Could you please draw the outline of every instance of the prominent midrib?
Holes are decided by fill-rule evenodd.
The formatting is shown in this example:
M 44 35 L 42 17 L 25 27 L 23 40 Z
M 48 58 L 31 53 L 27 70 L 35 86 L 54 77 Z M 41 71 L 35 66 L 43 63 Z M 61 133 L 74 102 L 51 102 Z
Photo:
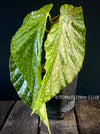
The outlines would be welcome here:
M 58 57 L 59 58 L 59 48 L 60 48 L 60 44 L 61 44 L 60 41 L 61 40 L 61 34 L 62 34 L 62 27 L 60 26 L 61 25 L 60 22 L 58 22 L 59 23 L 59 25 L 57 23 L 58 27 L 56 29 L 58 28 L 57 33 L 59 33 L 59 35 L 57 40 L 58 40 L 58 43 L 56 43 L 56 45 L 55 45 L 54 57 L 53 58 L 52 57 L 50 59 L 52 58 L 51 62 L 50 62 L 51 64 L 49 64 L 49 67 L 48 70 L 46 70 L 46 74 L 45 73 L 44 80 L 46 79 L 46 83 L 45 84 L 42 82 L 42 87 L 41 87 L 41 91 L 43 91 L 42 89 L 44 89 L 47 86 L 48 83 L 48 80 L 50 80 L 50 77 L 51 77 L 54 70 L 54 66 L 56 62 Z M 41 95 L 40 96 L 42 96 L 42 92 L 41 92 Z M 53 65 L 52 66 L 50 66 L 53 63 Z M 47 73 L 49 73 L 49 75 Z M 59 28 L 58 28 L 59 27 Z M 51 86 L 50 86 L 51 87 Z M 52 90 L 52 89 L 51 89 Z

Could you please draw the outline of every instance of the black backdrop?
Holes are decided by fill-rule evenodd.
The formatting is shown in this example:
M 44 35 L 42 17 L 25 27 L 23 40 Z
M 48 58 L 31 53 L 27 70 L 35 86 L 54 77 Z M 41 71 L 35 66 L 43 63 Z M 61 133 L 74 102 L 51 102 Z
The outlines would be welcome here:
M 10 81 L 9 74 L 9 68 L 8 63 L 9 65 L 10 45 L 11 39 L 12 37 L 21 25 L 24 17 L 29 13 L 32 11 L 39 9 L 41 7 L 46 4 L 53 3 L 54 5 L 52 12 L 51 11 L 52 16 L 57 16 L 55 15 L 59 14 L 59 9 L 61 5 L 66 3 L 68 4 L 72 4 L 76 6 L 77 6 L 81 5 L 83 8 L 85 24 L 87 29 L 86 42 L 86 53 L 84 62 L 83 67 L 80 72 L 79 74 L 77 88 L 77 94 L 84 95 L 91 95 L 89 94 L 96 95 L 100 95 L 100 46 L 99 40 L 100 38 L 100 16 L 99 3 L 96 2 L 96 0 L 95 1 L 79 0 L 55 0 L 57 1 L 51 0 L 35 0 L 37 1 L 31 0 L 2 0 L 0 3 L 0 100 L 9 100 L 14 99 L 14 100 L 18 99 L 18 97 L 15 90 L 12 85 Z

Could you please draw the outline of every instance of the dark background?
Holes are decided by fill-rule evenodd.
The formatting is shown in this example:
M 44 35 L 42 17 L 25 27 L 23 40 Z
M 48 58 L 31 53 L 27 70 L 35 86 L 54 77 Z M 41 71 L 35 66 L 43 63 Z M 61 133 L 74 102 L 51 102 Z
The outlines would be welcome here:
M 98 4 L 96 0 L 95 1 L 81 0 L 56 0 L 58 1 L 50 0 L 35 0 L 37 1 L 31 0 L 2 0 L 0 3 L 0 100 L 10 100 L 14 99 L 14 100 L 18 99 L 18 97 L 15 90 L 12 85 L 10 81 L 9 74 L 9 63 L 10 47 L 11 39 L 12 37 L 21 25 L 23 20 L 26 15 L 32 11 L 39 9 L 41 7 L 46 4 L 52 3 L 55 5 L 54 6 L 51 12 L 52 17 L 58 15 L 59 13 L 59 9 L 61 5 L 66 3 L 69 4 L 74 4 L 72 5 L 77 6 L 81 5 L 83 7 L 84 17 L 86 27 L 87 31 L 86 40 L 86 52 L 85 59 L 83 65 L 83 67 L 80 72 L 78 78 L 77 90 L 77 94 L 82 95 L 100 95 L 100 41 L 99 43 L 100 37 L 100 17 L 99 2 Z

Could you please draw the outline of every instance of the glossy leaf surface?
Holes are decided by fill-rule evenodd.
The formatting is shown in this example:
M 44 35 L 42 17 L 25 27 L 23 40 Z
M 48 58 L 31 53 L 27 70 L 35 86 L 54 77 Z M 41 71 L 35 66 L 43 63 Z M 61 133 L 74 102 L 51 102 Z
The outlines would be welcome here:
M 52 27 L 47 37 L 47 39 L 45 43 L 46 59 L 46 64 L 45 66 L 46 74 L 43 79 L 41 89 L 40 89 L 36 105 L 34 109 L 34 111 L 43 103 L 48 101 L 49 100 L 53 97 L 60 92 L 60 90 L 67 86 L 75 77 L 81 69 L 85 53 L 85 36 L 86 32 L 84 23 L 83 19 L 83 15 L 82 8 L 80 7 L 73 7 L 72 5 L 68 5 L 66 4 L 62 6 L 61 5 L 59 22 Z
M 21 99 L 22 99 L 25 104 L 26 104 L 33 110 L 35 99 L 34 100 L 35 96 L 37 96 L 37 91 L 35 94 L 35 92 L 32 94 L 29 89 L 28 85 L 26 81 L 23 77 L 19 71 L 19 69 L 17 67 L 15 62 L 14 61 L 12 56 L 10 56 L 9 65 L 10 73 L 10 77 L 14 87 L 16 89 L 17 93 Z M 48 119 L 46 110 L 46 106 L 45 104 L 46 103 L 42 104 L 40 109 L 36 111 L 37 115 L 39 115 L 41 120 L 43 121 L 48 128 L 49 133 L 51 133 L 50 131 Z
M 40 9 L 40 10 L 32 12 L 26 16 L 21 27 L 12 38 L 11 47 L 11 55 L 9 64 L 11 81 L 12 81 L 13 85 L 15 88 L 19 96 L 24 102 L 25 103 L 33 109 L 35 104 L 36 98 L 37 100 L 37 95 L 41 86 L 41 50 L 43 38 L 46 27 L 46 23 L 47 17 L 51 8 L 52 8 L 52 4 L 48 5 L 47 5 Z M 47 115 L 45 103 L 41 105 L 41 107 L 36 112 L 40 117 L 43 122 L 47 125 L 49 133 L 51 133 L 50 132 Z
M 60 10 L 60 14 L 59 21 L 51 27 L 51 29 L 49 33 L 45 42 L 46 60 L 45 68 L 46 72 L 45 76 L 41 80 L 41 56 L 42 48 L 41 50 L 45 29 L 46 31 L 46 25 L 47 17 L 49 14 L 50 9 L 52 8 L 52 4 L 49 4 L 40 9 L 40 10 L 32 12 L 26 16 L 24 20 L 22 25 L 13 37 L 12 39 L 11 46 L 11 56 L 9 64 L 10 70 L 10 74 L 11 80 L 19 96 L 33 111 L 33 113 L 35 112 L 40 116 L 41 120 L 45 123 L 48 128 L 49 134 L 50 132 L 49 125 L 47 115 L 45 103 L 57 94 L 73 80 L 80 70 L 81 69 L 84 58 L 85 52 L 85 37 L 86 31 L 83 19 L 83 15 L 82 8 L 80 7 L 74 7 L 71 5 L 64 4 L 66 5 L 61 6 Z
M 46 23 L 47 17 L 51 8 L 52 8 L 52 4 L 45 6 L 39 10 L 37 11 L 31 12 L 25 19 L 22 26 L 19 29 L 13 37 L 12 39 L 11 46 L 11 54 L 15 62 L 23 77 L 27 82 L 28 86 L 30 90 L 30 92 L 33 92 L 34 88 L 40 88 L 38 84 L 41 80 L 41 75 L 40 77 L 41 71 L 41 65 L 40 67 L 41 59 L 41 48 L 43 40 L 44 33 L 46 28 Z

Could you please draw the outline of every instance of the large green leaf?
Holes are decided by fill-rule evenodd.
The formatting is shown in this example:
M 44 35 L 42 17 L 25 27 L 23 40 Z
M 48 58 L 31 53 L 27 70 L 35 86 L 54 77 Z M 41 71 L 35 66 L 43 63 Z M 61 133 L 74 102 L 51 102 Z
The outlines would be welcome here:
M 47 39 L 45 43 L 46 59 L 45 70 L 46 68 L 46 74 L 43 79 L 41 88 L 39 92 L 38 98 L 33 112 L 43 103 L 48 101 L 49 100 L 53 97 L 60 92 L 60 90 L 66 86 L 71 82 L 81 69 L 85 53 L 85 36 L 86 32 L 83 19 L 83 15 L 82 8 L 80 7 L 73 7 L 72 5 L 68 5 L 66 4 L 62 6 L 61 5 L 59 22 L 52 27 L 47 37 Z
M 40 10 L 33 12 L 26 17 L 23 24 L 16 33 L 13 37 L 12 39 L 11 46 L 11 55 L 13 56 L 13 60 L 14 60 L 21 73 L 23 77 L 27 82 L 28 86 L 30 90 L 30 92 L 33 92 L 34 88 L 41 88 L 37 86 L 41 85 L 36 83 L 40 83 L 41 79 L 41 65 L 40 67 L 41 61 L 41 48 L 43 40 L 44 33 L 46 28 L 46 23 L 47 17 L 51 8 L 52 8 L 52 4 L 49 5 L 47 5 L 40 9 Z M 27 20 L 28 18 L 28 22 Z
M 37 100 L 37 95 L 41 86 L 41 50 L 43 38 L 46 27 L 46 23 L 47 17 L 51 8 L 52 8 L 52 4 L 48 5 L 47 5 L 40 9 L 40 10 L 32 12 L 26 16 L 21 27 L 12 38 L 11 47 L 11 55 L 9 64 L 10 70 L 10 74 L 11 80 L 20 98 L 29 106 L 33 109 L 35 104 L 36 98 Z M 40 117 L 43 122 L 47 125 L 49 132 L 50 134 L 50 132 L 47 115 L 45 103 L 44 104 L 40 106 L 42 107 L 35 112 L 40 116 Z

